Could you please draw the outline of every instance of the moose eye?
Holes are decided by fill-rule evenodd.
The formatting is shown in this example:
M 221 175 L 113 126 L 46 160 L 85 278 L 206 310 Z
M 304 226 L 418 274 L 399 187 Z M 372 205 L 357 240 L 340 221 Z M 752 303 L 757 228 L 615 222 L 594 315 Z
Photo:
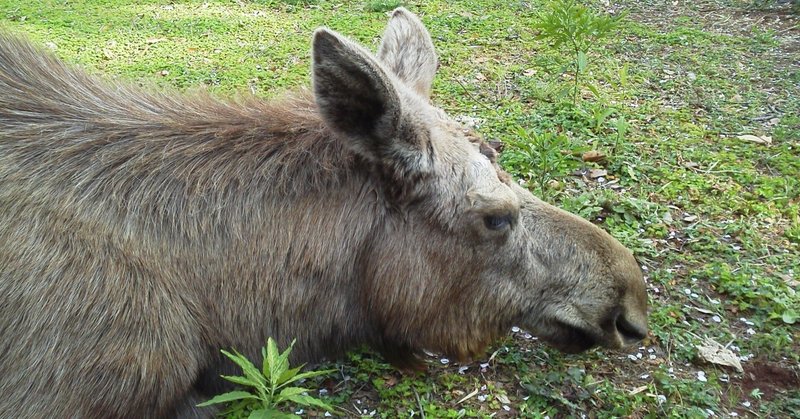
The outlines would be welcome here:
M 512 219 L 512 215 L 510 214 L 499 216 L 487 216 L 483 219 L 486 226 L 489 230 L 501 231 L 507 228 L 511 225 Z

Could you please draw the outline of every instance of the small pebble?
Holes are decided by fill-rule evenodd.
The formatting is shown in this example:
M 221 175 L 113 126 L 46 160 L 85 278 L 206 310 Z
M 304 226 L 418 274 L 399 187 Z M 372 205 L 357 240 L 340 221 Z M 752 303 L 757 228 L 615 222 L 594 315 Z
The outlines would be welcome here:
M 707 382 L 707 378 L 704 371 L 698 371 L 697 374 L 697 379 L 702 382 Z

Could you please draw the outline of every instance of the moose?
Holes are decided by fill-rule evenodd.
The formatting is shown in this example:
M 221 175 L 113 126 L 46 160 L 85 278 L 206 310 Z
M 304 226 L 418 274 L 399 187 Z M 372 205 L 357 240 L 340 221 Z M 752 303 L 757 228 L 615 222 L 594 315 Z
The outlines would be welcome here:
M 317 29 L 312 40 L 311 86 L 270 100 L 249 96 L 226 99 L 204 92 L 177 93 L 106 80 L 64 63 L 16 35 L 0 33 L 0 392 L 0 412 L 20 417 L 209 417 L 214 411 L 194 407 L 224 387 L 219 375 L 230 367 L 218 350 L 232 347 L 253 358 L 269 336 L 284 345 L 296 338 L 293 362 L 330 360 L 355 347 L 368 344 L 400 369 L 420 366 L 422 350 L 437 351 L 458 359 L 474 359 L 513 325 L 524 327 L 558 349 L 572 353 L 598 346 L 618 348 L 638 342 L 647 335 L 647 298 L 642 273 L 631 252 L 596 225 L 537 199 L 499 167 L 496 153 L 472 130 L 461 126 L 430 102 L 432 82 L 439 64 L 430 35 L 417 16 L 402 7 L 393 12 L 376 54 L 329 29 Z

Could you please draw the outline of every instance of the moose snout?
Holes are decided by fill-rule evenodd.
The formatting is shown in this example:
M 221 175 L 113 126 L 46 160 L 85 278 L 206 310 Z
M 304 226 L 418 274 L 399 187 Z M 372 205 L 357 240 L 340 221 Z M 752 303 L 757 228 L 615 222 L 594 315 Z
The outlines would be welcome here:
M 642 340 L 647 336 L 648 331 L 647 322 L 640 317 L 642 316 L 627 316 L 623 310 L 620 309 L 613 320 L 613 324 L 621 347 L 633 345 Z

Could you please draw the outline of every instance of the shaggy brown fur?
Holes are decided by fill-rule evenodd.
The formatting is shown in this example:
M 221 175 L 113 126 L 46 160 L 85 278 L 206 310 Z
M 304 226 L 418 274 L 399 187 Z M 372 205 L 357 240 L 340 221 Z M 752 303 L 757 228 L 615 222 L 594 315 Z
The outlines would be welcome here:
M 490 341 L 514 324 L 527 327 L 563 350 L 578 351 L 597 344 L 614 347 L 639 340 L 646 332 L 646 298 L 640 272 L 629 252 L 596 226 L 535 199 L 498 168 L 491 150 L 429 103 L 428 94 L 437 63 L 429 35 L 416 16 L 399 8 L 390 21 L 378 57 L 335 33 L 320 29 L 314 36 L 313 89 L 272 103 L 253 98 L 231 103 L 201 94 L 152 93 L 123 84 L 109 83 L 68 66 L 16 37 L 0 34 L 0 354 L 0 410 L 21 417 L 189 417 L 212 414 L 192 406 L 220 388 L 219 374 L 227 368 L 219 355 L 219 348 L 235 348 L 252 357 L 270 335 L 284 345 L 296 337 L 295 361 L 332 357 L 361 344 L 371 344 L 398 365 L 414 366 L 418 352 L 426 348 L 466 359 L 480 353 Z

